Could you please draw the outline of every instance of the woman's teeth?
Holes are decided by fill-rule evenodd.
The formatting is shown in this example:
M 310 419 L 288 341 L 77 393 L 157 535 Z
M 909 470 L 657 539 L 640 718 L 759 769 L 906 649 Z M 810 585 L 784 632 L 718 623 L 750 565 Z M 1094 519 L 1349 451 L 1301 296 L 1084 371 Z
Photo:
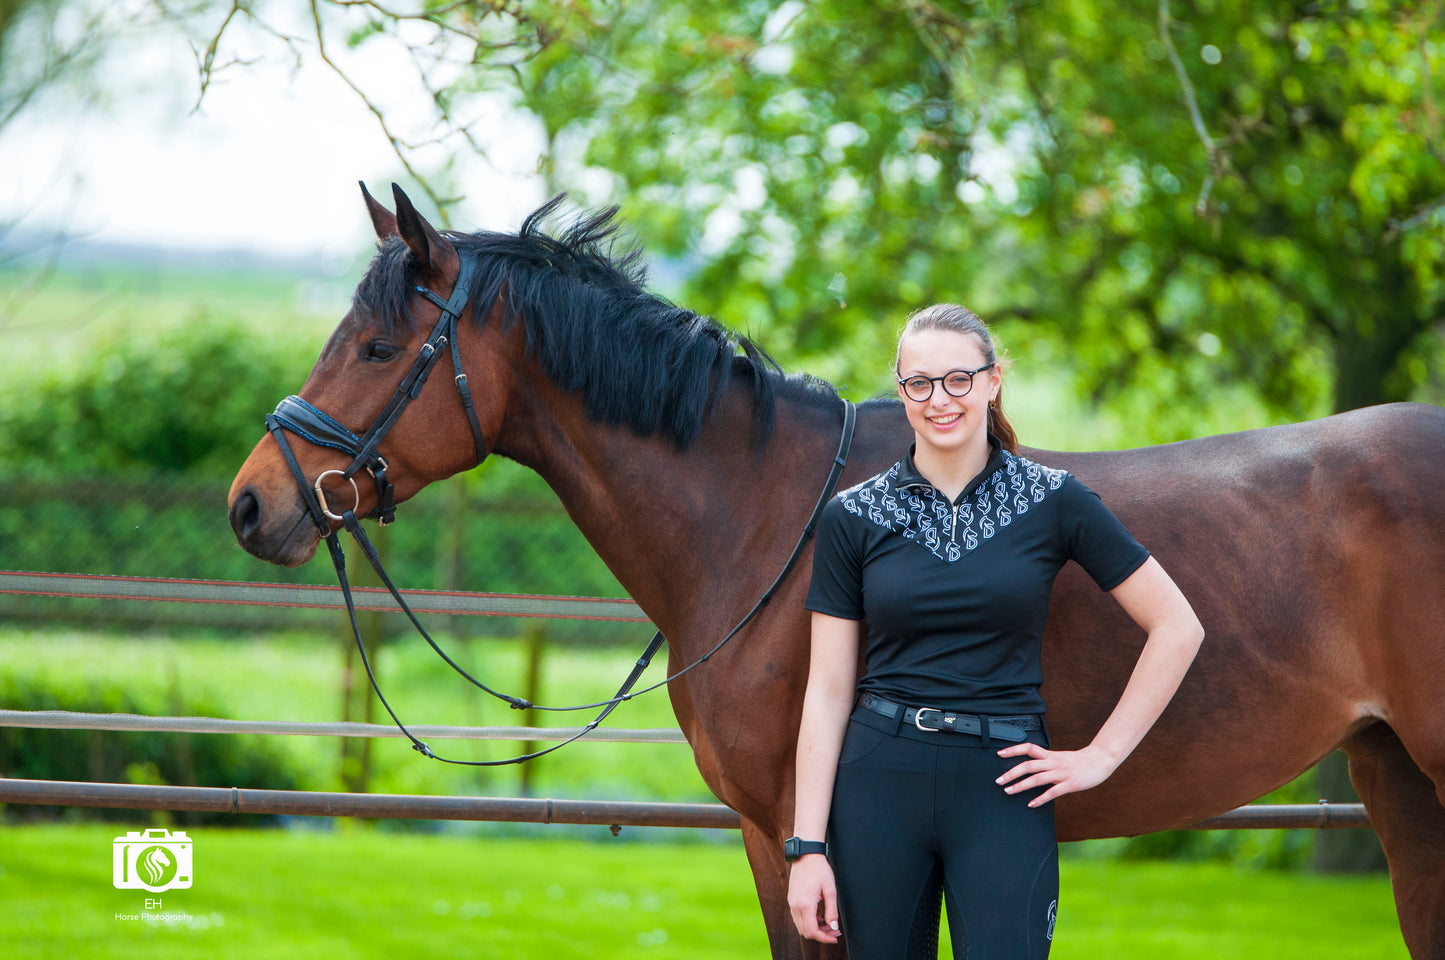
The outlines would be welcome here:
M 961 416 L 960 412 L 955 414 L 939 417 L 935 417 L 929 418 L 931 422 L 941 426 L 951 424 Z

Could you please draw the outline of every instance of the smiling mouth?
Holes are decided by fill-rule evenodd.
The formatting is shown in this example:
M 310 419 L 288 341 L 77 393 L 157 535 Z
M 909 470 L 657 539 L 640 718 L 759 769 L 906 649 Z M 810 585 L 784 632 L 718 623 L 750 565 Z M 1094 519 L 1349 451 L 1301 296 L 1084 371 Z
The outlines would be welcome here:
M 962 413 L 957 413 L 939 417 L 932 417 L 928 418 L 930 422 L 940 426 L 945 426 L 951 424 L 961 417 Z

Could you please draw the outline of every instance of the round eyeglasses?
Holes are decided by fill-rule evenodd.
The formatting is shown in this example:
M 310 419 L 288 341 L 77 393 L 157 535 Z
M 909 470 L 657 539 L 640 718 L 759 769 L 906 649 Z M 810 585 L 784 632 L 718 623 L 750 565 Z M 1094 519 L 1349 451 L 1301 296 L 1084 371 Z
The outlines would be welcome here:
M 966 397 L 972 389 L 974 377 L 978 374 L 995 366 L 995 362 L 991 362 L 973 370 L 953 370 L 940 377 L 927 377 L 920 375 L 899 379 L 898 382 L 908 398 L 916 402 L 924 402 L 930 399 L 933 394 L 935 383 L 941 383 L 945 392 L 949 395 L 958 398 Z

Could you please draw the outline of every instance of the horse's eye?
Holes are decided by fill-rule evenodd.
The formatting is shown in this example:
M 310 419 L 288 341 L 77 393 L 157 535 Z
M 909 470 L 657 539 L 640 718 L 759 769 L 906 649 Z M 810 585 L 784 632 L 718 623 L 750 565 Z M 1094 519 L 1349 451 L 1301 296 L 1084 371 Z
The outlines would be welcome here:
M 396 355 L 397 351 L 397 347 L 393 344 L 379 340 L 370 342 L 366 355 L 367 359 L 377 361 L 385 361 L 390 359 Z

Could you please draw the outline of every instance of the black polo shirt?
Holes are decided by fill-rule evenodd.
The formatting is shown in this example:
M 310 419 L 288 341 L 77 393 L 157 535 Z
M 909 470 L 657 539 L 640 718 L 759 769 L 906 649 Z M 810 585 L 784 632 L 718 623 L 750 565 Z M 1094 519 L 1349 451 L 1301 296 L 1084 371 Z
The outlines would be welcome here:
M 1057 573 L 1069 558 L 1078 562 L 1105 591 L 1126 580 L 1150 556 L 1091 490 L 1071 475 L 1009 453 L 990 435 L 991 456 L 983 471 L 952 502 L 919 475 L 913 463 L 913 448 L 888 470 L 836 495 L 825 508 L 818 532 L 807 609 L 840 618 L 867 621 L 867 670 L 857 689 L 895 701 L 972 713 L 1041 714 L 1041 642 L 1050 593 Z

